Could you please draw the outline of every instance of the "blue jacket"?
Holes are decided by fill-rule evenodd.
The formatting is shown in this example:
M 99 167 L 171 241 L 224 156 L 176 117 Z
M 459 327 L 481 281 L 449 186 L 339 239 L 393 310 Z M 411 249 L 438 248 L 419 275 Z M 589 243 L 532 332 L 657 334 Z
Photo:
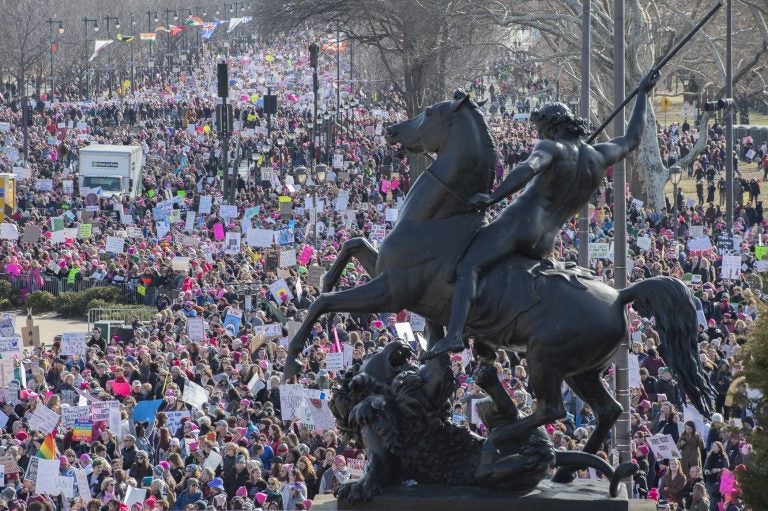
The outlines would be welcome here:
M 203 495 L 202 491 L 198 491 L 191 495 L 189 493 L 185 488 L 178 496 L 174 505 L 174 510 L 179 510 L 183 511 L 187 505 L 191 504 L 203 499 Z

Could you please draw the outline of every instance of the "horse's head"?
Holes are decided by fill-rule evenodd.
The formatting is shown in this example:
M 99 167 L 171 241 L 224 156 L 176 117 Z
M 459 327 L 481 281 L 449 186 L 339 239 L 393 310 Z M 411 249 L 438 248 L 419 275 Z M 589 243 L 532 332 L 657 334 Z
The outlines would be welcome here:
M 451 120 L 465 107 L 475 108 L 475 105 L 471 103 L 469 95 L 460 90 L 456 90 L 453 101 L 444 101 L 428 107 L 425 111 L 413 118 L 390 126 L 386 128 L 386 141 L 392 145 L 399 144 L 407 151 L 416 153 L 427 152 L 439 152 L 441 148 L 445 146 L 450 134 Z

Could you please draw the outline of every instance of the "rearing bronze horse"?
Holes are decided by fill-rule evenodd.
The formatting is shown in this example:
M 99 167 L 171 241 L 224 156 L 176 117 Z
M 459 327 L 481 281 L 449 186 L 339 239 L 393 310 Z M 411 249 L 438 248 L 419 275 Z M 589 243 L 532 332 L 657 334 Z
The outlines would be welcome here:
M 490 266 L 480 274 L 478 292 L 465 331 L 475 338 L 475 351 L 487 371 L 491 371 L 497 349 L 508 349 L 526 353 L 532 386 L 538 405 L 531 415 L 517 420 L 507 431 L 511 437 L 566 416 L 560 392 L 563 380 L 594 410 L 598 422 L 583 451 L 593 453 L 599 449 L 622 409 L 601 383 L 600 376 L 612 360 L 627 332 L 626 308 L 631 302 L 642 316 L 654 316 L 662 341 L 662 353 L 677 375 L 682 389 L 701 413 L 709 414 L 711 391 L 698 359 L 696 311 L 692 294 L 680 280 L 656 276 L 619 291 L 588 276 L 582 271 L 541 265 L 540 261 L 514 256 Z M 306 319 L 289 345 L 284 379 L 298 374 L 298 359 L 313 325 L 322 314 L 333 312 L 370 312 L 412 310 L 430 321 L 430 348 L 438 341 L 449 318 L 452 292 L 451 278 L 456 263 L 486 219 L 467 200 L 477 193 L 488 193 L 492 184 L 495 154 L 493 141 L 481 112 L 465 93 L 458 91 L 452 101 L 437 103 L 415 118 L 388 128 L 388 141 L 401 143 L 409 152 L 436 152 L 439 158 L 414 183 L 399 214 L 398 222 L 383 242 L 378 253 L 363 237 L 347 241 L 323 281 L 323 293 L 309 308 Z M 365 285 L 337 292 L 330 292 L 350 258 L 357 258 L 373 279 Z M 500 408 L 514 406 L 496 377 L 481 377 L 478 382 Z

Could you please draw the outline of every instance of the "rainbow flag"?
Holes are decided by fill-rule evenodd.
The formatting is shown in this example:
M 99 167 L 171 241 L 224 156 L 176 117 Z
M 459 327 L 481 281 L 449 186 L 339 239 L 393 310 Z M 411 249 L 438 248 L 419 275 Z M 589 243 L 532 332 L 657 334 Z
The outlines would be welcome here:
M 54 435 L 55 434 L 51 433 L 47 436 L 46 436 L 40 448 L 36 454 L 36 458 L 37 457 L 45 459 L 52 460 L 56 458 L 56 445 Z

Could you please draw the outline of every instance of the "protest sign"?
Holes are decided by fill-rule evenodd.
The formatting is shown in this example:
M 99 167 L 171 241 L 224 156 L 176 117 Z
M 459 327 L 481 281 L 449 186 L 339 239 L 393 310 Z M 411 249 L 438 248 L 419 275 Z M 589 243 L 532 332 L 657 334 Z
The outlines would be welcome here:
M 280 268 L 287 268 L 292 267 L 297 265 L 297 261 L 296 254 L 295 250 L 292 249 L 288 250 L 280 251 L 279 256 L 279 262 L 278 264 Z
M 186 403 L 200 410 L 204 410 L 204 407 L 209 400 L 209 394 L 207 390 L 192 381 L 186 380 L 183 392 L 182 400 Z
M 211 213 L 212 203 L 212 198 L 209 196 L 201 196 L 199 202 L 198 209 L 198 213 L 202 214 L 206 214 L 206 215 Z
M 57 479 L 60 467 L 60 462 L 58 459 L 50 460 L 38 458 L 35 474 L 35 478 L 36 486 L 35 491 L 40 494 L 50 493 L 55 494 L 59 493 Z M 29 472 L 27 477 L 31 479 Z
M 646 438 L 649 446 L 657 460 L 676 458 L 681 458 L 681 455 L 671 435 L 669 434 L 661 434 Z
M 0 224 L 0 239 L 5 240 L 16 241 L 20 237 L 18 229 L 16 225 L 8 223 Z
M 282 325 L 278 323 L 269 323 L 269 324 L 254 326 L 254 334 L 263 334 L 264 338 L 278 338 L 282 336 Z
M 366 460 L 361 459 L 357 459 L 347 458 L 347 468 L 349 472 L 350 478 L 353 480 L 361 478 L 364 474 L 366 465 L 367 464 Z
M 94 422 L 103 421 L 108 421 L 110 417 L 110 410 L 119 410 L 119 402 L 115 400 L 109 401 L 93 401 L 91 405 L 91 417 Z
M 609 253 L 610 245 L 607 243 L 589 243 L 589 259 L 605 259 L 609 257 Z
M 60 417 L 58 413 L 46 407 L 45 405 L 38 403 L 29 420 L 29 426 L 31 430 L 40 432 L 45 435 L 50 434 L 56 427 L 59 421 Z
M 24 228 L 22 236 L 22 241 L 26 243 L 34 244 L 39 242 L 41 235 L 42 235 L 40 227 L 32 224 L 27 224 Z
M 200 316 L 194 317 L 187 318 L 187 332 L 191 341 L 204 341 L 205 337 L 204 319 Z
M 147 488 L 137 488 L 133 486 L 126 486 L 126 493 L 123 502 L 128 510 L 132 510 L 134 504 L 143 504 L 147 492 Z
M 87 352 L 87 342 L 88 334 L 84 332 L 82 333 L 63 333 L 61 342 L 60 353 L 62 355 L 74 356 L 75 355 L 85 355 Z
M 325 360 L 326 366 L 326 370 L 335 372 L 344 369 L 344 352 L 336 352 L 334 353 L 328 353 Z
M 721 278 L 728 280 L 739 280 L 741 273 L 741 255 L 724 255 L 722 259 Z
M 689 236 L 694 239 L 704 237 L 705 235 L 704 230 L 704 226 L 698 225 L 693 225 L 695 226 L 690 226 L 689 231 Z
M 246 238 L 247 244 L 252 247 L 263 248 L 268 248 L 272 247 L 274 239 L 274 231 L 265 229 L 252 228 L 247 231 Z
M 65 429 L 69 429 L 74 428 L 75 420 L 82 419 L 90 419 L 91 415 L 91 411 L 89 406 L 71 406 L 69 407 L 63 407 L 61 411 L 61 427 Z
M 88 479 L 87 474 L 85 469 L 75 469 L 75 477 L 79 496 L 82 497 L 85 502 L 88 502 L 92 498 L 92 494 L 88 483 Z
M 638 357 L 634 353 L 630 353 L 628 357 L 628 365 L 629 387 L 632 388 L 643 388 L 642 383 L 640 377 L 640 372 Z
M 186 410 L 182 411 L 164 412 L 167 417 L 167 426 L 172 436 L 178 431 L 181 426 L 183 418 L 190 418 L 190 412 Z
M 211 451 L 207 458 L 205 460 L 203 464 L 203 468 L 209 468 L 215 472 L 218 467 L 222 464 L 223 458 L 219 453 L 215 451 Z
M 401 323 L 396 323 L 395 326 L 398 337 L 402 338 L 405 342 L 410 343 L 416 340 L 410 323 L 403 322 Z
M 89 419 L 76 419 L 74 422 L 74 426 L 72 432 L 72 441 L 81 441 L 89 443 L 93 440 L 93 422 Z
M 281 412 L 281 416 L 284 421 L 297 419 L 303 416 L 304 398 L 304 386 L 301 384 L 283 384 L 279 386 Z
M 173 271 L 180 271 L 185 272 L 189 270 L 190 264 L 190 258 L 188 257 L 174 256 L 171 262 Z
M 225 219 L 230 218 L 237 218 L 238 216 L 237 206 L 233 205 L 220 205 L 220 217 Z
M 224 253 L 231 255 L 238 255 L 241 251 L 241 233 L 237 232 L 227 232 L 225 238 L 225 248 Z
M 279 304 L 292 300 L 294 297 L 285 280 L 284 279 L 280 279 L 269 285 L 270 292 Z
M 2 312 L 0 315 L 0 336 L 10 338 L 15 335 L 16 313 L 8 312 Z
M 224 329 L 229 331 L 233 333 L 232 335 L 234 336 L 238 335 L 243 315 L 243 310 L 231 307 L 227 309 L 226 314 L 224 318 L 223 325 Z
M 125 240 L 121 238 L 113 236 L 107 236 L 105 246 L 105 251 L 109 253 L 120 254 L 124 252 Z

